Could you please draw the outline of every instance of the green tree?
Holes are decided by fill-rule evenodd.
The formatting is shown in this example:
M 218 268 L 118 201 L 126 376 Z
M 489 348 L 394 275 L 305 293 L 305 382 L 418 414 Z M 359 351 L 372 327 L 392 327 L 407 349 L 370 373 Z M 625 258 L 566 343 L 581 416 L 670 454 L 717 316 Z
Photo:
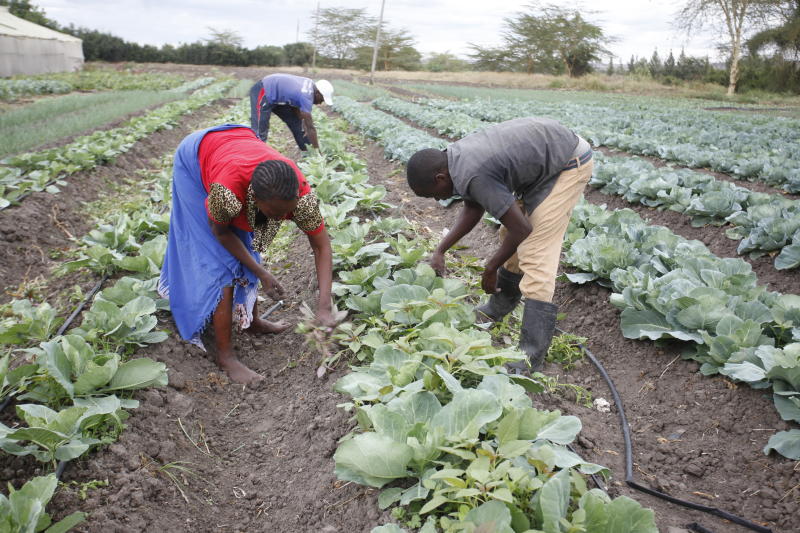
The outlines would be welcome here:
M 519 71 L 517 62 L 511 51 L 502 47 L 483 47 L 473 44 L 469 44 L 472 51 L 468 54 L 472 62 L 473 68 L 480 71 Z
M 247 63 L 251 65 L 270 66 L 278 66 L 286 64 L 286 57 L 284 51 L 284 47 L 269 45 L 262 45 L 246 52 Z
M 57 22 L 47 17 L 45 11 L 41 8 L 34 5 L 28 0 L 0 0 L 0 6 L 7 6 L 11 14 L 23 19 L 58 31 L 62 31 Z
M 206 39 L 206 42 L 236 48 L 242 47 L 244 40 L 240 34 L 234 30 L 230 29 L 216 29 L 212 27 L 207 27 L 207 28 L 212 37 Z
M 323 59 L 328 59 L 335 67 L 344 68 L 351 65 L 356 58 L 356 50 L 361 47 L 369 45 L 370 39 L 365 29 L 369 27 L 375 28 L 376 22 L 373 17 L 368 16 L 365 9 L 361 8 L 356 9 L 337 7 L 321 9 L 313 16 L 316 39 L 317 53 Z
M 376 70 L 415 70 L 421 67 L 421 55 L 414 47 L 414 39 L 405 29 L 395 30 L 388 27 L 381 28 L 381 35 L 377 58 Z M 364 45 L 359 47 L 355 51 L 356 57 L 354 63 L 355 67 L 364 70 L 370 70 L 374 44 L 369 42 L 376 35 L 377 24 L 371 27 L 364 28 L 365 34 L 363 38 Z
M 615 74 L 615 69 L 613 56 L 610 57 L 609 65 L 607 71 L 607 75 L 612 76 Z
M 469 62 L 456 56 L 448 51 L 440 53 L 434 53 L 428 56 L 423 62 L 423 66 L 426 70 L 434 72 L 453 72 L 469 70 L 470 66 Z
M 712 27 L 721 28 L 721 32 L 724 36 L 724 45 L 730 51 L 728 88 L 727 95 L 732 96 L 735 91 L 739 76 L 739 63 L 742 56 L 743 46 L 746 35 L 763 25 L 769 16 L 775 13 L 786 2 L 777 0 L 686 0 L 684 6 L 679 13 L 677 19 L 677 24 L 685 29 L 688 34 L 706 27 Z
M 505 20 L 506 28 L 504 34 L 506 46 L 529 73 L 536 71 L 555 73 L 565 73 L 570 76 L 580 76 L 591 71 L 591 62 L 599 60 L 601 55 L 608 52 L 604 47 L 610 40 L 599 26 L 586 20 L 581 11 L 550 4 L 541 5 L 537 3 L 526 6 L 527 10 Z
M 654 51 L 648 64 L 651 76 L 655 78 L 661 75 L 663 70 L 662 63 L 656 47 Z
M 672 50 L 670 50 L 669 55 L 664 62 L 663 69 L 663 75 L 670 77 L 675 76 L 676 66 L 676 62 Z
M 307 42 L 298 42 L 294 43 L 290 43 L 283 46 L 285 61 L 286 65 L 297 66 L 305 66 L 311 63 L 313 53 L 314 49 L 312 44 Z

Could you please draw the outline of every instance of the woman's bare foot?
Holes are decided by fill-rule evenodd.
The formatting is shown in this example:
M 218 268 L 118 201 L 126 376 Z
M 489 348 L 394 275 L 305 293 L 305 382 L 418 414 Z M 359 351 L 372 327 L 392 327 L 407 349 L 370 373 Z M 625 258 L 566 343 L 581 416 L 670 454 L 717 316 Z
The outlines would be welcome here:
M 250 327 L 244 330 L 245 332 L 261 334 L 277 334 L 287 330 L 290 326 L 290 324 L 284 321 L 278 321 L 274 322 L 254 317 Z
M 250 369 L 242 363 L 234 356 L 232 354 L 225 356 L 220 356 L 217 361 L 219 366 L 224 370 L 232 381 L 243 384 L 248 384 L 260 381 L 264 379 L 263 376 Z

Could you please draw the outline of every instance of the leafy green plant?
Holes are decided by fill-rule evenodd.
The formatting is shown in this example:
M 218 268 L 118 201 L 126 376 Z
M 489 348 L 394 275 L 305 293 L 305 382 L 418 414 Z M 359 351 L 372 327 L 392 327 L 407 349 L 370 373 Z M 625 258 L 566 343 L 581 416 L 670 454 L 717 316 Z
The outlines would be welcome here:
M 128 417 L 124 409 L 138 407 L 138 402 L 131 400 L 121 400 L 115 396 L 106 396 L 86 399 L 75 398 L 74 405 L 56 411 L 45 406 L 36 404 L 22 404 L 16 406 L 18 416 L 27 425 L 17 428 L 10 428 L 0 423 L 0 449 L 9 454 L 20 456 L 30 455 L 41 462 L 52 462 L 54 467 L 56 461 L 68 461 L 81 456 L 93 446 L 113 442 L 123 427 L 122 423 Z
M 0 493 L 0 530 L 11 533 L 34 533 L 42 531 L 49 533 L 56 533 L 68 531 L 85 520 L 86 515 L 82 512 L 75 512 L 54 524 L 45 509 L 56 489 L 58 482 L 54 473 L 46 476 L 35 477 L 24 484 L 22 488 L 15 490 L 10 484 L 8 497 Z
M 64 320 L 58 317 L 58 311 L 46 302 L 36 305 L 28 299 L 24 300 L 15 300 L 1 307 L 2 318 L 0 318 L 0 345 L 12 344 L 17 345 L 23 345 L 31 342 L 47 340 Z
M 91 307 L 84 315 L 81 326 L 72 330 L 74 334 L 84 338 L 91 343 L 119 345 L 130 345 L 143 346 L 164 341 L 168 337 L 164 331 L 153 331 L 157 324 L 157 319 L 154 315 L 157 309 L 156 300 L 147 296 L 139 296 L 121 306 L 98 295 Z
M 584 357 L 584 353 L 580 346 L 587 342 L 587 338 L 569 333 L 565 333 L 554 336 L 547 354 L 546 359 L 549 362 L 554 362 L 560 364 L 567 372 L 575 367 L 575 363 Z
M 113 393 L 118 391 L 167 386 L 166 365 L 147 358 L 138 358 L 123 362 L 119 354 L 111 352 L 98 352 L 81 337 L 77 335 L 65 335 L 43 343 L 37 348 L 26 350 L 35 356 L 35 361 L 39 368 L 37 375 L 32 376 L 28 391 L 19 398 L 45 403 L 57 403 L 64 399 Z

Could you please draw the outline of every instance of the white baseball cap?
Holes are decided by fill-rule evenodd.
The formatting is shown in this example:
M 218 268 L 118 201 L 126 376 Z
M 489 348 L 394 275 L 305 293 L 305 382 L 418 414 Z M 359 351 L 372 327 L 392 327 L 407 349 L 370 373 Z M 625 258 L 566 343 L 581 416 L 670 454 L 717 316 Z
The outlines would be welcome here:
M 329 81 L 325 80 L 320 80 L 315 83 L 315 85 L 318 91 L 322 94 L 324 101 L 327 105 L 333 105 L 333 97 L 334 87 Z

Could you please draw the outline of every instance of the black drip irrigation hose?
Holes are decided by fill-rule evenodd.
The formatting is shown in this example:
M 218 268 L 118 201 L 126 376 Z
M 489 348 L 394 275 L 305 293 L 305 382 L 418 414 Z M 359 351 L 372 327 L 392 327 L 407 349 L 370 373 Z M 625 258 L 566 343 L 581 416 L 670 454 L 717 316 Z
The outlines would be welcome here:
M 100 289 L 105 282 L 110 277 L 106 273 L 95 285 L 89 292 L 86 297 L 73 311 L 57 331 L 55 336 L 59 336 L 62 335 L 75 319 L 82 311 L 88 303 Z
M 633 463 L 632 442 L 629 425 L 626 417 L 622 401 L 613 381 L 601 363 L 585 345 L 578 345 L 603 377 L 610 389 L 618 412 L 623 435 L 625 451 L 625 481 L 628 486 L 634 489 L 678 505 L 710 514 L 737 524 L 760 533 L 773 533 L 772 529 L 767 527 L 756 524 L 745 519 L 722 510 L 712 507 L 680 499 L 640 484 L 635 481 L 633 474 Z M 699 533 L 710 533 L 707 529 L 696 523 L 692 523 L 693 530 Z M 562 334 L 566 332 L 558 328 L 556 329 Z

